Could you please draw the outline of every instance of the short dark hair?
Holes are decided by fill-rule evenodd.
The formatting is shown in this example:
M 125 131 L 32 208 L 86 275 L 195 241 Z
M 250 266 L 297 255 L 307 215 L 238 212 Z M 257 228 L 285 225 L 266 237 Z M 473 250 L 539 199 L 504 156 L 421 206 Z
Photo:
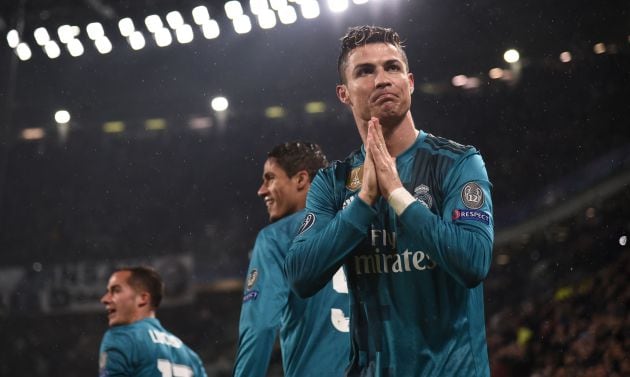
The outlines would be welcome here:
M 155 309 L 159 308 L 164 292 L 164 284 L 162 278 L 156 270 L 150 267 L 142 266 L 135 266 L 131 267 L 122 267 L 115 270 L 115 272 L 128 271 L 132 274 L 129 276 L 127 283 L 137 291 L 147 291 L 150 295 L 150 305 Z
M 338 59 L 338 68 L 339 78 L 341 83 L 346 83 L 345 70 L 347 63 L 347 58 L 350 52 L 355 48 L 364 46 L 371 43 L 385 43 L 390 44 L 397 48 L 400 52 L 407 69 L 409 70 L 408 60 L 404 49 L 404 45 L 397 32 L 390 28 L 365 25 L 361 26 L 350 27 L 345 36 L 341 38 L 341 47 Z
M 288 177 L 292 177 L 301 170 L 306 170 L 309 176 L 309 180 L 312 181 L 320 168 L 328 167 L 328 162 L 320 146 L 314 143 L 303 141 L 292 141 L 276 145 L 267 155 L 268 158 L 274 158 L 278 164 L 286 173 Z

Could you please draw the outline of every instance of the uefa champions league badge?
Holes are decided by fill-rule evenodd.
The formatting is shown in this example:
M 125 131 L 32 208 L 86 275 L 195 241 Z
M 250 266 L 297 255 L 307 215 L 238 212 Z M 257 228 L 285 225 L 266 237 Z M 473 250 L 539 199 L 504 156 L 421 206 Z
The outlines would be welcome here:
M 433 203 L 433 199 L 430 193 L 429 192 L 430 188 L 427 185 L 421 184 L 414 189 L 414 195 L 413 193 L 414 198 L 418 201 L 424 206 L 429 209 L 431 208 Z
M 258 276 L 258 270 L 255 268 L 251 270 L 247 277 L 246 282 L 246 286 L 247 290 L 250 290 L 255 284 L 257 280 Z
M 298 231 L 298 235 L 299 235 L 305 232 L 309 229 L 314 225 L 316 219 L 315 214 L 311 213 L 308 213 L 305 217 Z
M 243 297 L 243 302 L 245 302 L 256 299 L 259 293 L 257 290 L 251 290 L 256 283 L 259 276 L 258 270 L 254 267 L 249 273 L 246 279 L 246 292 Z
M 485 201 L 484 194 L 481 188 L 477 183 L 473 182 L 468 182 L 463 186 L 461 193 L 461 198 L 463 203 L 466 208 L 476 210 L 482 207 Z

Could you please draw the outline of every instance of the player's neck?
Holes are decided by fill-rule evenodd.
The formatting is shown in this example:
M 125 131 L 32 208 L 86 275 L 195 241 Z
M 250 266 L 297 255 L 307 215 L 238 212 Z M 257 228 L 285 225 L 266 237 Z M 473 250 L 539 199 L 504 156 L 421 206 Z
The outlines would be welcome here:
M 409 148 L 416 141 L 419 132 L 416 128 L 410 112 L 407 113 L 400 122 L 389 124 L 385 121 L 381 123 L 383 131 L 383 135 L 388 151 L 392 157 L 396 157 Z M 367 131 L 367 122 L 364 129 Z M 365 136 L 367 136 L 367 132 L 365 132 Z

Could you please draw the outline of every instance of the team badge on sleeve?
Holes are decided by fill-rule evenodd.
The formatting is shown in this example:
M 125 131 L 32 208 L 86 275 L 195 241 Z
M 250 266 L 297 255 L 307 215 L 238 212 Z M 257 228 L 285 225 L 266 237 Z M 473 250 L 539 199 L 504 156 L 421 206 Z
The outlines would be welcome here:
M 315 214 L 311 213 L 308 213 L 305 217 L 298 231 L 298 235 L 303 233 L 309 229 L 314 225 L 316 219 Z
M 452 221 L 459 220 L 472 220 L 484 223 L 484 224 L 489 225 L 490 223 L 490 215 L 483 211 L 479 210 L 475 210 L 455 209 L 452 214 Z
M 99 377 L 107 377 L 109 374 L 106 368 L 107 360 L 107 354 L 106 352 L 102 352 L 99 356 Z
M 246 282 L 246 286 L 249 291 L 252 287 L 253 287 L 257 280 L 258 276 L 258 272 L 256 268 L 255 268 L 251 270 L 247 277 Z
M 461 198 L 465 207 L 475 210 L 481 208 L 485 202 L 484 194 L 481 188 L 477 183 L 473 182 L 467 182 L 464 186 L 461 192 Z

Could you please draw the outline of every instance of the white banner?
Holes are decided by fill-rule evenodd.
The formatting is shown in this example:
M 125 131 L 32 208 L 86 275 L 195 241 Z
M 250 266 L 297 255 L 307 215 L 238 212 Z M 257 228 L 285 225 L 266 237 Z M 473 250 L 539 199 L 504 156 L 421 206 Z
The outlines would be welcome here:
M 40 271 L 33 271 L 22 268 L 0 268 L 0 307 L 12 312 L 29 312 L 60 313 L 94 311 L 103 310 L 100 299 L 105 293 L 108 280 L 113 270 L 118 267 L 142 265 L 154 267 L 163 278 L 166 288 L 163 306 L 178 305 L 193 302 L 194 292 L 192 284 L 193 264 L 193 256 L 189 254 L 181 255 L 177 254 L 147 259 L 123 259 L 115 261 L 73 262 L 48 265 L 43 264 Z

